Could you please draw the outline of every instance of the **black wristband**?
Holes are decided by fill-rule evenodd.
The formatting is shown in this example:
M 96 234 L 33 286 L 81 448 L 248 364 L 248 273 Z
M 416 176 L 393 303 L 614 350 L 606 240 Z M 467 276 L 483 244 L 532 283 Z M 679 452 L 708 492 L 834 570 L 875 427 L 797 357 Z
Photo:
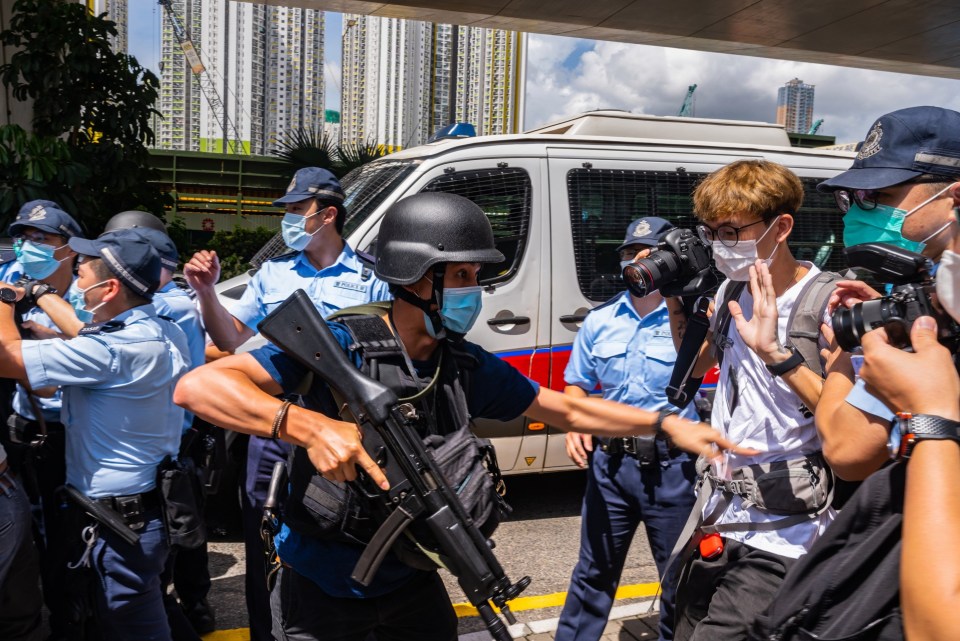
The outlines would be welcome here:
M 669 416 L 676 414 L 677 410 L 673 408 L 666 408 L 659 410 L 654 426 L 654 437 L 662 440 L 667 438 L 667 436 L 664 432 L 663 427 L 663 421 Z
M 792 353 L 790 357 L 784 361 L 779 363 L 766 365 L 767 370 L 774 376 L 779 377 L 789 372 L 804 363 L 804 359 L 794 346 L 791 345 L 786 348 Z

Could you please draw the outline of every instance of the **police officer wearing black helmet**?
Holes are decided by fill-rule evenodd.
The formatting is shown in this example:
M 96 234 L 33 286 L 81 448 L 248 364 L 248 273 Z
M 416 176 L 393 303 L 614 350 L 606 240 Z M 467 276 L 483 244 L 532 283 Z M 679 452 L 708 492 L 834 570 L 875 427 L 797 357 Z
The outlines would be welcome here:
M 738 449 L 710 428 L 664 413 L 649 412 L 596 398 L 577 399 L 538 386 L 491 353 L 463 338 L 479 315 L 482 296 L 477 277 L 483 264 L 503 261 L 484 212 L 470 200 L 452 194 L 421 193 L 390 206 L 380 226 L 376 274 L 390 285 L 396 300 L 383 313 L 409 360 L 417 387 L 444 373 L 438 362 L 461 366 L 459 360 L 439 357 L 452 349 L 472 359 L 469 390 L 454 384 L 452 394 L 434 393 L 436 423 L 457 421 L 452 405 L 461 398 L 470 417 L 509 420 L 522 415 L 563 428 L 605 435 L 665 433 L 680 447 L 708 455 L 716 453 L 713 447 Z M 458 622 L 437 573 L 409 568 L 390 553 L 370 587 L 364 588 L 349 578 L 363 547 L 336 539 L 324 539 L 308 534 L 302 510 L 293 497 L 287 506 L 287 520 L 277 538 L 278 552 L 284 564 L 271 598 L 275 637 L 290 639 L 366 639 L 369 633 L 378 639 L 455 640 Z M 175 401 L 210 422 L 243 432 L 268 436 L 276 424 L 278 437 L 296 445 L 291 472 L 291 497 L 303 496 L 306 480 L 316 471 L 335 481 L 354 480 L 358 465 L 383 488 L 387 479 L 361 446 L 357 427 L 336 418 L 336 407 L 326 388 L 316 384 L 302 406 L 285 404 L 273 396 L 294 390 L 303 380 L 304 368 L 271 344 L 256 351 L 215 361 L 188 374 L 177 387 Z M 343 324 L 327 321 L 346 352 L 352 341 Z

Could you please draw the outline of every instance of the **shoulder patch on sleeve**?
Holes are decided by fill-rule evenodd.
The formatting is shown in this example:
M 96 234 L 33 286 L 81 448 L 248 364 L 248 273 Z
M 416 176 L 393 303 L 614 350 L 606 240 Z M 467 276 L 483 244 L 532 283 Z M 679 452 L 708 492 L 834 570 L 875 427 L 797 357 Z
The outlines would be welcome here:
M 110 333 L 118 331 L 124 327 L 124 323 L 121 321 L 108 321 L 101 323 L 88 323 L 77 333 L 82 336 L 93 335 L 103 333 Z

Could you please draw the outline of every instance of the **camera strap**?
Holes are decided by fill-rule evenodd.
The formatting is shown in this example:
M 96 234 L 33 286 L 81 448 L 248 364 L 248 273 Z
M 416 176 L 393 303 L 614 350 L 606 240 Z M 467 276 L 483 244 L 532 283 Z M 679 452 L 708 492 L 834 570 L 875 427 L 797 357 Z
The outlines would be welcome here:
M 688 324 L 680 345 L 677 358 L 666 393 L 668 399 L 671 404 L 681 409 L 687 406 L 699 389 L 704 377 L 693 378 L 692 374 L 702 346 L 706 339 L 710 325 L 707 313 L 710 300 L 706 297 L 701 295 L 695 302 L 692 313 L 688 318 Z

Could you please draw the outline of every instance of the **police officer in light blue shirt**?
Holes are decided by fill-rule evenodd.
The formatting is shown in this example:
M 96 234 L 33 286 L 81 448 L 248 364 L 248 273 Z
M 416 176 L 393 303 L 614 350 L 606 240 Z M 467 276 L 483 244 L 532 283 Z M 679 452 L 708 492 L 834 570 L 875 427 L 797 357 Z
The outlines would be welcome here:
M 334 175 L 322 168 L 310 167 L 297 171 L 284 196 L 273 202 L 287 211 L 281 225 L 284 242 L 292 251 L 264 263 L 252 278 L 239 302 L 228 312 L 218 300 L 214 288 L 220 274 L 220 264 L 214 251 L 197 252 L 184 268 L 184 276 L 197 293 L 205 328 L 218 349 L 232 352 L 255 334 L 257 324 L 297 289 L 305 290 L 324 317 L 343 308 L 391 298 L 388 286 L 377 278 L 371 269 L 341 237 L 346 215 L 343 190 Z M 246 593 L 252 641 L 272 640 L 269 602 L 262 560 L 263 545 L 258 531 L 273 462 L 286 459 L 291 447 L 283 442 L 252 436 L 248 448 L 244 508 L 244 530 L 246 546 Z
M 184 411 L 172 403 L 173 387 L 189 365 L 187 342 L 183 333 L 174 323 L 158 318 L 150 300 L 159 284 L 160 262 L 156 251 L 136 229 L 111 232 L 94 241 L 72 237 L 69 247 L 81 255 L 76 286 L 81 293 L 81 310 L 93 314 L 93 320 L 76 338 L 21 341 L 14 322 L 12 304 L 17 291 L 0 287 L 0 360 L 0 376 L 26 379 L 34 390 L 61 386 L 63 398 L 61 417 L 67 433 L 67 483 L 121 517 L 141 537 L 135 545 L 128 544 L 106 526 L 100 525 L 87 560 L 97 575 L 93 590 L 104 638 L 162 640 L 171 638 L 163 607 L 159 576 L 169 551 L 156 489 L 157 466 L 166 455 L 177 455 Z
M 693 460 L 685 453 L 670 450 L 663 441 L 638 437 L 599 439 L 571 432 L 567 434 L 567 453 L 581 468 L 589 464 L 589 477 L 583 502 L 580 556 L 573 574 L 555 638 L 562 641 L 597 641 L 603 633 L 631 541 L 639 524 L 643 522 L 659 573 L 663 574 L 664 566 L 694 504 L 693 484 L 696 477 Z M 589 313 L 575 339 L 565 375 L 567 395 L 584 396 L 598 389 L 605 398 L 652 411 L 670 408 L 665 392 L 677 357 L 669 324 L 668 311 L 662 296 L 656 291 L 641 299 L 626 290 Z M 673 226 L 663 218 L 647 217 L 631 222 L 619 251 L 622 266 L 645 256 Z M 665 581 L 661 606 L 660 639 L 673 639 L 674 585 Z M 679 413 L 690 420 L 698 420 L 692 402 Z

